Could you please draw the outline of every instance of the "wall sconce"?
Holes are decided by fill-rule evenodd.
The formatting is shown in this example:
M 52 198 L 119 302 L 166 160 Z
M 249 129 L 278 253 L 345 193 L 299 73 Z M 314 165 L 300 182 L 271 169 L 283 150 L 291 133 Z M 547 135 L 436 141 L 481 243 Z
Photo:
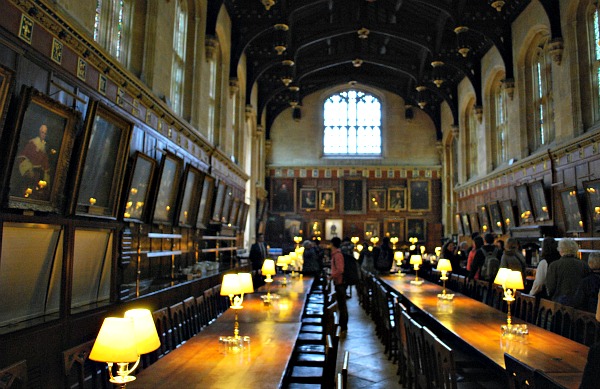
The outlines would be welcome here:
M 454 29 L 454 31 L 457 36 L 457 44 L 458 46 L 457 51 L 461 54 L 463 58 L 466 58 L 470 50 L 466 42 L 464 33 L 466 33 L 469 29 L 468 27 L 464 26 L 459 26 Z
M 357 32 L 359 39 L 367 39 L 370 32 L 370 30 L 366 28 L 362 27 L 364 28 L 359 29 Z
M 357 243 L 359 242 L 360 238 L 356 236 L 352 236 L 354 237 L 350 237 L 352 238 L 350 239 L 352 243 L 356 246 Z
M 300 246 L 300 242 L 302 241 L 302 237 L 300 236 L 294 236 L 294 238 L 293 239 L 296 244 L 296 248 L 297 250 Z
M 512 323 L 510 305 L 515 300 L 514 296 L 517 289 L 524 289 L 523 279 L 520 271 L 514 271 L 508 268 L 500 268 L 494 280 L 494 284 L 501 285 L 504 291 L 504 295 L 503 299 L 507 302 L 508 309 L 507 318 L 507 326 L 510 330 Z
M 135 380 L 135 376 L 128 375 L 138 367 L 141 355 L 154 351 L 159 347 L 160 343 L 152 315 L 148 309 L 135 309 L 126 312 L 123 318 L 115 317 L 109 317 L 105 318 L 90 354 L 89 358 L 95 361 L 108 363 L 110 382 L 121 388 L 125 388 L 126 384 Z M 118 367 L 117 376 L 113 376 L 112 367 L 116 363 Z M 129 368 L 129 363 L 134 363 L 133 367 Z
M 290 67 L 295 65 L 295 62 L 294 61 L 289 59 L 286 59 L 282 61 L 282 65 L 286 66 L 290 66 Z
M 286 46 L 284 44 L 280 44 L 275 46 L 274 47 L 274 48 L 278 55 L 282 55 L 285 50 L 286 50 Z
M 442 71 L 441 67 L 445 64 L 441 61 L 434 61 L 430 63 L 433 68 L 433 82 L 439 89 L 445 81 L 445 80 L 442 75 Z
M 424 98 L 423 94 L 424 92 L 427 88 L 425 86 L 419 85 L 421 86 L 417 86 L 416 89 L 418 92 L 418 97 L 417 102 L 418 106 L 422 109 L 424 109 L 427 104 L 427 102 Z
M 223 277 L 220 293 L 223 296 L 229 296 L 230 300 L 230 308 L 234 310 L 235 314 L 234 323 L 234 334 L 233 338 L 228 337 L 225 341 L 236 343 L 239 345 L 241 338 L 239 334 L 238 311 L 243 308 L 243 299 L 245 293 L 251 293 L 254 291 L 251 274 L 249 273 L 238 273 L 236 274 L 225 274 Z
M 276 4 L 275 0 L 261 0 L 262 3 L 267 11 L 269 11 L 272 6 Z
M 406 274 L 399 270 L 401 269 L 402 263 L 405 257 L 404 258 L 404 253 L 401 251 L 396 251 L 394 254 L 394 258 L 395 264 L 398 270 L 396 273 L 396 274 L 398 277 L 402 277 Z
M 420 285 L 424 282 L 423 280 L 419 280 L 418 275 L 419 266 L 422 264 L 422 256 L 417 254 L 413 254 L 410 258 L 410 264 L 414 266 L 415 273 L 416 275 L 415 279 L 411 281 L 411 284 L 416 285 Z
M 442 257 L 438 262 L 436 269 L 442 273 L 440 278 L 443 282 L 443 289 L 442 294 L 438 294 L 438 299 L 448 300 L 452 300 L 455 294 L 447 294 L 446 291 L 445 284 L 448 279 L 447 274 L 448 271 L 452 271 L 452 267 L 450 261 Z
M 285 76 L 281 78 L 281 80 L 286 87 L 287 87 L 292 83 L 293 79 L 293 78 L 289 76 Z
M 375 236 L 372 236 L 370 239 L 371 243 L 373 243 L 373 245 L 377 245 L 377 244 L 379 241 L 379 237 Z
M 297 92 L 301 89 L 299 88 L 301 87 L 297 86 L 292 85 L 294 86 L 289 86 L 288 89 L 292 92 Z
M 496 11 L 500 12 L 501 11 L 503 6 L 505 5 L 505 1 L 499 0 L 494 0 L 490 3 L 492 7 L 496 9 Z
M 362 66 L 363 62 L 363 60 L 358 58 L 352 61 L 353 66 L 357 68 Z

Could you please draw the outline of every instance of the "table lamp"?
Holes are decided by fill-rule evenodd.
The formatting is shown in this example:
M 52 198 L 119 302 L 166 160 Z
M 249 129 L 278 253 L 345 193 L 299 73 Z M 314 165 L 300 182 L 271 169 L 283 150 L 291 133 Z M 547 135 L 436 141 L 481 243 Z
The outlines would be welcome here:
M 400 277 L 405 276 L 405 273 L 401 272 L 401 268 L 402 262 L 404 259 L 404 253 L 401 251 L 396 251 L 394 254 L 394 259 L 398 270 L 396 274 Z
M 294 236 L 294 238 L 293 239 L 296 244 L 296 248 L 300 247 L 300 244 L 302 240 L 302 237 L 300 236 Z
M 359 241 L 361 239 L 357 236 L 352 236 L 354 237 L 350 237 L 352 238 L 350 239 L 352 243 L 356 246 L 356 245 Z
M 233 340 L 239 340 L 240 338 L 239 334 L 238 311 L 243 308 L 243 301 L 244 293 L 251 293 L 254 291 L 251 274 L 249 273 L 239 273 L 235 274 L 225 274 L 223 277 L 220 293 L 220 295 L 229 296 L 231 305 L 230 307 L 234 310 L 235 314 L 234 319 L 234 335 Z
M 427 248 L 423 245 L 419 247 L 422 257 L 425 253 L 426 249 Z
M 130 375 L 138 366 L 141 355 L 155 350 L 161 345 L 152 316 L 148 309 L 135 309 L 126 312 L 124 318 L 110 317 L 105 318 L 90 354 L 89 358 L 95 361 L 108 363 L 110 382 L 121 388 L 125 388 L 126 384 L 135 380 L 135 376 Z M 116 363 L 118 367 L 117 376 L 113 376 L 112 367 Z M 134 363 L 133 367 L 129 368 L 129 363 Z
M 398 237 L 392 237 L 391 236 L 390 241 L 393 245 L 393 249 L 396 250 L 396 244 L 398 243 L 399 239 Z
M 524 289 L 524 285 L 522 275 L 520 271 L 515 271 L 508 268 L 500 268 L 494 280 L 494 284 L 501 285 L 504 291 L 504 295 L 503 300 L 507 301 L 507 326 L 510 327 L 512 323 L 510 307 L 510 304 L 515 300 L 514 296 L 517 289 Z
M 445 284 L 448 279 L 447 274 L 448 271 L 452 271 L 452 267 L 450 261 L 444 258 L 440 258 L 437 265 L 436 269 L 442 272 L 442 274 L 440 278 L 443 282 L 443 289 L 442 294 L 438 294 L 438 298 L 443 299 L 451 300 L 454 296 L 454 294 L 447 294 L 446 291 Z
M 410 264 L 415 266 L 414 267 L 415 273 L 416 275 L 415 279 L 411 281 L 411 284 L 416 285 L 421 285 L 423 282 L 423 280 L 419 280 L 418 275 L 419 266 L 422 264 L 422 259 L 421 255 L 416 254 L 412 254 L 410 258 Z
M 271 303 L 274 296 L 270 295 L 270 284 L 274 281 L 271 276 L 276 274 L 275 262 L 271 259 L 264 260 L 261 272 L 263 276 L 266 276 L 265 281 L 267 288 L 267 295 L 262 297 L 264 304 L 267 305 Z

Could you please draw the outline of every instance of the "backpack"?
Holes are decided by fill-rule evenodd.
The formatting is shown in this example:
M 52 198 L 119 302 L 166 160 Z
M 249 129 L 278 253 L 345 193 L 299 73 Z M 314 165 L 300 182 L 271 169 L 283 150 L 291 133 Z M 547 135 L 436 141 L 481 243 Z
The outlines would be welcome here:
M 345 285 L 356 285 L 359 280 L 358 267 L 357 262 L 353 256 L 348 254 L 343 254 L 344 260 L 344 270 L 343 277 Z
M 484 280 L 489 280 L 494 277 L 495 277 L 499 269 L 500 265 L 500 261 L 497 257 L 498 248 L 494 247 L 492 251 L 482 249 L 484 248 L 479 249 L 484 253 L 485 257 L 484 262 L 481 268 L 480 274 L 480 278 Z

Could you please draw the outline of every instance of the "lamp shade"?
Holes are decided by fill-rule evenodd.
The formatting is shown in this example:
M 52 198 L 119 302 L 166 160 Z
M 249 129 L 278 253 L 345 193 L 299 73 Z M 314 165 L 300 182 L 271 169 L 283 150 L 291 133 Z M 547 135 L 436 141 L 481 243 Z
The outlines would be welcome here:
M 261 268 L 262 275 L 275 275 L 276 273 L 275 264 L 274 260 L 270 259 L 265 259 L 263 263 L 262 270 Z
M 440 258 L 437 265 L 437 270 L 442 271 L 452 271 L 452 267 L 450 262 L 449 260 L 444 258 Z
M 517 271 L 511 270 L 510 274 L 509 272 L 505 281 L 505 288 L 516 289 L 524 289 L 523 277 L 520 271 Z
M 238 273 L 238 277 L 241 291 L 238 293 L 250 293 L 254 292 L 252 277 L 253 276 L 249 273 Z
M 242 290 L 241 285 L 238 274 L 224 274 L 221 286 L 220 295 L 228 296 L 231 295 L 241 294 Z
M 139 356 L 137 351 L 133 319 L 128 318 L 106 317 L 99 332 L 89 357 L 92 360 L 100 362 L 123 363 L 136 362 Z
M 399 251 L 398 251 L 394 253 L 394 259 L 397 261 L 402 261 L 404 259 L 404 255 L 403 252 Z
M 415 264 L 422 264 L 422 256 L 417 254 L 413 254 L 415 255 L 411 255 L 410 260 L 410 264 L 414 265 Z
M 133 309 L 125 312 L 124 317 L 132 319 L 134 328 L 137 351 L 139 355 L 150 353 L 160 347 L 160 342 L 151 312 L 147 309 Z
M 494 284 L 503 285 L 504 285 L 506 279 L 511 270 L 512 269 L 506 268 L 500 268 L 494 280 Z

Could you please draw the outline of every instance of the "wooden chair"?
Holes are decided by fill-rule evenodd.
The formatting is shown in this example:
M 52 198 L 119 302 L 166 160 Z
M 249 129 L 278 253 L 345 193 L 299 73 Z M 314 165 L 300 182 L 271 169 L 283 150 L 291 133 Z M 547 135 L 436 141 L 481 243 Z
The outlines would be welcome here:
M 186 342 L 190 338 L 189 331 L 189 324 L 184 307 L 183 302 L 179 302 L 169 307 L 169 312 L 172 329 L 172 345 L 176 348 L 180 346 Z
M 217 317 L 216 299 L 215 298 L 213 288 L 204 291 L 203 294 L 205 302 L 205 308 L 206 316 L 208 320 L 208 324 L 212 323 Z
M 423 327 L 423 333 L 426 353 L 428 362 L 427 369 L 429 373 L 428 379 L 429 387 L 439 389 L 456 389 L 458 380 L 453 350 L 426 327 Z
M 407 346 L 406 333 L 404 329 L 404 320 L 406 320 L 402 314 L 403 312 L 407 312 L 407 308 L 399 301 L 395 301 L 394 306 L 395 306 L 396 326 L 396 330 L 398 342 L 398 359 L 397 357 L 398 365 L 397 374 L 400 378 L 399 383 L 404 385 L 407 381 L 407 370 L 408 350 Z M 410 318 L 410 316 L 406 315 Z
M 198 313 L 198 320 L 199 328 L 201 329 L 207 326 L 210 322 L 207 311 L 207 305 L 205 301 L 204 295 L 199 295 L 201 296 L 196 297 L 196 305 Z
M 26 360 L 23 360 L 4 368 L 0 369 L 0 389 L 23 389 L 27 388 L 28 376 Z
M 600 322 L 597 321 L 594 313 L 581 310 L 575 310 L 573 322 L 572 335 L 572 339 L 589 347 L 594 344 L 600 342 Z
M 503 299 L 504 295 L 504 289 L 499 285 L 494 284 L 490 284 L 489 295 L 487 300 L 487 304 L 492 307 L 505 312 L 507 311 L 507 307 L 506 303 Z
M 452 290 L 456 292 L 460 291 L 459 290 L 459 284 L 460 280 L 459 275 L 458 273 L 451 273 L 447 284 L 447 287 Z
M 556 382 L 551 378 L 541 371 L 536 369 L 534 372 L 534 384 L 536 388 L 549 389 L 566 389 L 564 386 Z
M 508 382 L 510 389 L 518 389 L 535 388 L 534 383 L 534 369 L 528 365 L 505 352 L 504 358 Z
M 160 347 L 155 351 L 150 354 L 150 359 L 152 363 L 161 358 L 172 350 L 174 349 L 172 342 L 172 328 L 168 309 L 169 308 L 165 307 L 160 309 L 153 312 L 152 314 L 157 330 L 158 335 L 161 343 Z
M 467 278 L 465 282 L 465 287 L 463 293 L 464 294 L 469 297 L 474 298 L 475 298 L 476 290 L 476 281 L 478 280 Z
M 95 340 L 91 340 L 62 352 L 65 378 L 65 388 L 76 388 L 81 389 L 85 388 L 96 389 L 107 389 L 112 386 L 109 382 L 108 377 L 107 364 L 89 360 L 89 356 Z
M 471 297 L 485 304 L 488 304 L 489 295 L 490 287 L 490 283 L 489 281 L 479 280 L 474 280 L 475 284 L 475 289 L 472 296 Z
M 515 301 L 513 307 L 514 307 L 513 314 L 514 317 L 519 318 L 526 321 L 526 322 L 534 324 L 536 320 L 537 310 L 537 300 L 535 296 L 524 293 L 517 291 L 515 295 Z
M 200 332 L 202 328 L 199 315 L 198 308 L 196 303 L 196 299 L 192 296 L 186 298 L 183 302 L 185 313 L 189 323 L 189 327 L 188 328 L 190 337 L 195 335 Z
M 567 338 L 572 338 L 572 330 L 573 322 L 575 314 L 575 308 L 558 303 L 555 302 L 555 306 L 554 317 L 552 327 L 552 331 L 558 334 Z
M 556 303 L 553 301 L 541 298 L 539 302 L 535 324 L 536 325 L 549 331 L 553 331 L 553 322 L 554 314 L 556 307 Z
M 413 319 L 405 312 L 403 312 L 403 323 L 406 334 L 408 350 L 408 374 L 407 387 L 412 388 L 414 384 L 418 388 L 427 388 L 427 363 L 425 359 L 425 352 L 423 336 L 423 327 Z
M 321 366 L 316 366 L 294 365 L 290 366 L 290 370 L 285 380 L 286 384 L 285 387 L 294 388 L 296 384 L 320 384 L 322 388 L 332 388 L 334 384 L 337 358 L 337 352 L 333 346 L 333 340 L 331 335 L 327 335 L 325 344 L 326 350 L 326 354 L 324 364 Z
M 342 378 L 342 388 L 346 389 L 347 387 L 348 389 L 348 380 L 349 362 L 350 352 L 345 350 L 342 365 L 342 372 L 341 370 Z

